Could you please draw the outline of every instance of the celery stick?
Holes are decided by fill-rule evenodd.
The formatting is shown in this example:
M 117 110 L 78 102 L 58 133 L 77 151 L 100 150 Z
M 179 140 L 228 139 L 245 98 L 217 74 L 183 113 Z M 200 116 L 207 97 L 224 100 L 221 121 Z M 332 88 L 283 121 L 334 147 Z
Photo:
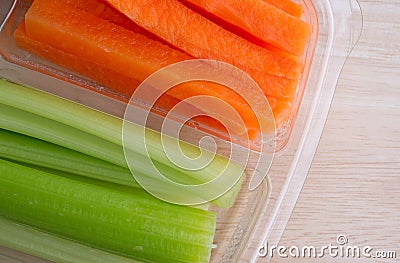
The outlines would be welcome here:
M 52 169 L 47 167 L 39 166 L 32 164 L 16 161 L 4 159 L 4 160 L 12 162 L 21 165 L 38 170 L 60 176 L 79 181 L 86 183 L 102 186 L 108 188 L 112 187 L 112 188 L 117 190 L 126 192 L 128 193 L 136 190 L 132 190 L 132 186 L 128 186 L 123 184 L 115 184 L 115 182 L 107 181 L 103 179 L 96 179 L 91 177 L 81 176 L 58 170 Z M 198 209 L 205 210 L 209 210 L 209 203 L 205 203 L 205 204 L 189 206 Z M 169 189 L 163 189 L 167 191 Z
M 0 104 L 11 106 L 67 125 L 122 146 L 122 120 L 118 118 L 59 97 L 31 88 L 19 85 L 0 79 Z M 161 141 L 161 134 L 152 130 L 146 128 L 146 145 L 151 156 L 151 158 L 167 165 L 173 165 L 166 156 Z M 243 170 L 238 164 L 230 163 L 225 159 L 220 156 L 216 155 L 212 163 L 196 175 L 203 174 L 207 180 L 213 179 L 217 175 L 226 167 L 230 173 L 239 171 L 240 174 Z M 197 156 L 199 152 L 199 148 L 184 142 L 179 142 L 183 152 L 191 156 Z M 141 127 L 132 123 L 129 127 L 129 131 L 133 133 L 133 137 L 139 140 L 132 140 L 133 143 L 140 142 L 143 136 L 143 131 Z M 164 136 L 164 147 L 175 143 L 175 139 Z M 131 148 L 134 152 L 136 148 L 141 148 L 134 145 Z
M 118 191 L 111 186 L 107 188 L 97 185 L 81 182 L 36 170 L 2 160 L 0 160 L 0 216 L 6 217 L 70 239 L 102 249 L 112 251 L 121 255 L 141 260 L 160 262 L 208 262 L 211 252 L 216 221 L 216 217 L 214 213 L 193 208 L 168 204 L 154 198 L 139 189 L 130 192 Z
M 0 217 L 0 245 L 9 248 L 23 252 L 27 254 L 56 262 L 65 263 L 85 263 L 89 262 L 104 263 L 135 263 L 139 261 L 103 251 L 59 237 L 40 231 L 29 226 L 20 224 L 16 222 Z
M 110 141 L 111 142 L 121 145 L 122 141 L 122 127 L 121 120 L 106 114 L 69 101 L 59 97 L 31 88 L 12 83 L 0 78 L 0 103 L 6 105 L 21 109 L 46 118 L 52 120 L 77 128 L 88 133 Z
M 106 181 L 133 187 L 140 187 L 133 178 L 129 169 L 120 167 L 93 157 L 53 144 L 24 135 L 0 129 L 0 158 L 5 158 L 11 160 L 38 166 L 40 166 L 65 172 Z M 159 168 L 164 171 L 167 177 L 175 181 L 188 182 L 188 178 L 169 167 L 156 163 Z M 222 197 L 212 201 L 216 205 L 225 208 L 230 207 L 233 203 L 235 199 L 235 191 L 231 191 Z M 163 187 L 158 191 L 174 191 L 174 189 Z M 190 181 L 193 183 L 202 183 L 194 178 Z M 183 196 L 189 193 L 182 192 Z
M 115 164 L 123 167 L 127 167 L 122 149 L 119 145 L 114 144 L 95 136 L 86 133 L 74 128 L 34 114 L 1 104 L 0 105 L 0 128 L 20 133 L 43 140 L 90 155 L 95 157 Z
M 4 121 L 6 126 L 16 126 L 21 130 L 21 124 L 25 123 L 22 129 L 25 134 L 55 143 L 64 143 L 63 139 L 68 138 L 67 143 L 71 146 L 60 144 L 121 166 L 126 167 L 126 163 L 123 157 L 122 148 L 118 149 L 118 145 L 122 147 L 122 120 L 64 99 L 36 90 L 11 83 L 0 79 L 0 104 L 24 110 L 20 112 L 31 112 L 32 117 L 40 118 L 51 121 L 47 124 L 36 125 L 28 120 L 12 120 L 13 116 L 9 116 L 8 123 L 5 115 L 4 120 L 0 119 L 0 127 L 19 132 L 15 127 L 8 128 L 1 125 Z M 211 158 L 211 163 L 202 169 L 193 171 L 177 167 L 167 158 L 163 147 L 168 148 L 176 143 L 176 139 L 165 137 L 162 143 L 160 133 L 146 129 L 146 146 L 151 159 L 156 162 L 179 173 L 183 175 L 183 179 L 188 184 L 193 184 L 193 178 L 197 178 L 200 183 L 211 181 L 221 174 L 225 175 L 218 178 L 218 184 L 214 184 L 211 188 L 193 191 L 194 195 L 199 195 L 194 191 L 200 191 L 203 197 L 198 202 L 210 201 L 216 197 L 225 197 L 221 194 L 225 194 L 230 186 L 237 185 L 230 191 L 228 204 L 232 204 L 232 198 L 237 194 L 243 173 L 243 168 L 238 164 L 231 162 L 220 156 L 204 151 L 203 154 Z M 146 155 L 141 146 L 143 138 L 143 129 L 132 123 L 128 128 L 130 136 L 129 150 L 135 152 L 134 157 L 144 161 L 135 161 L 134 174 L 150 174 L 148 169 L 145 165 Z M 190 157 L 197 156 L 199 148 L 187 143 L 179 142 L 183 152 Z M 51 132 L 43 132 L 40 128 L 54 127 L 59 127 L 63 124 L 69 128 L 65 131 L 61 128 L 56 129 L 55 132 L 62 132 L 57 137 Z M 95 148 L 89 141 L 89 145 L 85 144 L 86 139 L 101 140 L 103 146 Z M 83 137 L 76 133 L 72 137 L 69 133 L 77 130 L 90 135 Z M 37 136 L 44 134 L 51 139 L 57 138 L 58 142 Z M 181 190 L 171 192 L 172 196 Z M 74 144 L 73 138 L 80 141 Z M 105 147 L 108 142 L 111 147 Z M 23 116 L 15 116 L 17 117 L 28 118 Z M 176 156 L 181 156 L 179 151 Z M 28 123 L 33 125 L 31 129 Z M 76 130 L 70 130 L 72 126 Z M 130 161 L 132 156 L 128 156 Z
M 136 187 L 140 187 L 136 182 L 128 169 L 110 163 L 76 151 L 40 140 L 20 134 L 0 129 L 0 157 L 12 160 L 49 168 L 79 175 L 93 178 L 124 185 Z
M 0 104 L 0 129 L 11 131 L 40 139 L 41 142 L 32 140 L 19 136 L 23 140 L 25 144 L 32 142 L 30 151 L 35 151 L 31 156 L 37 158 L 29 161 L 31 163 L 41 165 L 51 168 L 64 170 L 64 169 L 47 166 L 56 158 L 55 155 L 68 155 L 72 152 L 67 149 L 68 148 L 102 160 L 118 165 L 122 168 L 127 166 L 124 160 L 122 148 L 102 139 L 86 133 L 69 126 L 42 117 L 28 112 L 4 105 Z M 184 176 L 180 171 L 154 161 L 155 165 L 164 172 L 167 177 L 181 183 L 201 183 L 201 181 L 194 179 L 188 182 L 188 176 Z M 13 151 L 18 151 L 14 146 L 21 144 L 15 134 L 10 138 L 4 138 L 3 142 L 0 142 L 3 146 L 3 150 L 14 148 Z M 15 160 L 22 161 L 21 158 L 28 160 L 28 152 L 25 151 L 25 156 L 20 156 L 16 159 L 12 158 L 10 153 L 2 156 L 5 158 L 10 158 Z M 61 149 L 55 146 L 48 146 L 45 141 L 58 145 L 63 146 Z M 53 160 L 45 160 L 46 155 L 54 156 Z M 16 154 L 24 155 L 24 150 L 20 149 Z M 128 174 L 132 174 L 129 170 L 125 168 L 123 173 Z M 70 167 L 67 172 L 73 172 L 74 167 Z M 89 176 L 90 172 L 88 170 L 88 174 L 79 173 L 80 175 Z M 76 154 L 75 160 L 82 155 Z M 8 135 L 4 131 L 3 136 Z M 121 172 L 121 169 L 114 168 Z M 140 154 L 135 157 L 140 158 Z M 39 164 L 38 158 L 41 159 Z M 51 153 L 47 152 L 51 150 Z
M 120 151 L 116 150 L 113 144 L 82 132 L 73 128 L 41 117 L 33 114 L 0 104 L 0 128 L 4 128 L 10 130 L 23 133 L 83 152 L 101 159 L 116 163 L 122 163 L 116 157 Z M 167 177 L 177 182 L 184 183 L 190 183 L 195 184 L 204 182 L 195 177 L 189 177 L 180 171 L 159 163 L 153 162 L 163 173 Z M 240 184 L 237 184 L 234 188 L 222 196 L 214 200 L 209 201 L 222 208 L 227 208 L 231 207 L 240 188 Z M 26 162 L 30 159 L 23 155 L 18 158 L 13 157 L 9 154 L 2 157 L 22 161 L 22 157 Z M 175 190 L 164 186 L 157 191 L 165 193 L 169 191 L 174 192 Z M 93 176 L 98 177 L 94 174 L 86 174 L 78 173 L 85 176 Z M 38 160 L 33 159 L 29 161 L 36 165 Z M 46 166 L 56 164 L 48 160 Z M 182 198 L 189 194 L 181 191 Z M 110 179 L 110 177 L 98 178 L 104 180 Z M 126 168 L 126 175 L 131 172 Z M 4 144 L 8 140 L 2 140 Z M 139 159 L 141 156 L 139 155 L 135 158 Z M 23 150 L 18 152 L 24 154 Z M 41 161 L 46 161 L 43 157 Z M 145 170 L 140 171 L 145 174 Z M 33 156 L 40 153 L 36 152 Z M 203 194 L 199 193 L 200 197 Z M 134 172 L 139 173 L 139 171 Z

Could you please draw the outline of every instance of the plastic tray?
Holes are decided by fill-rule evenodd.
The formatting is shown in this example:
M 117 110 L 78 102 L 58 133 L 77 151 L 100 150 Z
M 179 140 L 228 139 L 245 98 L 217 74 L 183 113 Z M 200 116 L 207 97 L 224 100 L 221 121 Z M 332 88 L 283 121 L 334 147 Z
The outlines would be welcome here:
M 302 0 L 298 2 L 304 7 L 303 19 L 312 25 L 312 34 L 310 42 L 303 58 L 305 65 L 305 72 L 299 82 L 295 104 L 288 122 L 277 128 L 277 135 L 273 143 L 276 148 L 272 165 L 266 164 L 268 173 L 262 184 L 255 189 L 249 186 L 250 178 L 247 179 L 233 208 L 226 210 L 210 207 L 218 212 L 217 230 L 214 242 L 218 247 L 213 250 L 211 262 L 255 262 L 259 260 L 266 262 L 268 258 L 260 258 L 258 254 L 260 246 L 267 241 L 271 246 L 277 245 L 284 231 L 304 183 L 324 127 L 339 75 L 347 57 L 358 40 L 362 25 L 362 13 L 356 0 Z M 29 5 L 30 1 L 26 0 L 13 1 L 9 0 L 4 2 L 0 8 L 0 22 L 3 21 L 0 34 L 0 76 L 15 82 L 28 85 L 60 96 L 119 117 L 124 116 L 125 104 L 102 94 L 111 92 L 107 88 L 18 49 L 13 41 L 12 34 Z M 194 128 L 190 126 L 186 128 L 201 135 L 210 134 L 222 138 L 219 134 L 207 127 Z M 249 161 L 248 170 L 254 170 L 256 166 Z M 13 254 L 10 250 L 0 250 L 8 255 Z M 229 145 L 222 139 L 216 139 L 222 144 Z M 81 87 L 90 86 L 92 91 Z M 24 252 L 23 247 L 15 248 Z

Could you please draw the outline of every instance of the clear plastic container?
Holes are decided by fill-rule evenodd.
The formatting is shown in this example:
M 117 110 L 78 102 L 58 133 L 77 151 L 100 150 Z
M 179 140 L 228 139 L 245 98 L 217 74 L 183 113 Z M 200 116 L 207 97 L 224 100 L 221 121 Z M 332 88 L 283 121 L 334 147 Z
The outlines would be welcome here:
M 247 178 L 234 206 L 228 210 L 210 207 L 218 213 L 217 231 L 214 242 L 217 246 L 212 253 L 211 262 L 255 262 L 259 260 L 264 262 L 268 258 L 259 258 L 259 247 L 267 241 L 271 246 L 277 245 L 284 231 L 306 178 L 322 133 L 341 69 L 357 41 L 362 28 L 362 14 L 357 0 L 299 0 L 304 12 L 303 19 L 312 25 L 311 39 L 303 57 L 305 72 L 300 80 L 292 113 L 288 121 L 279 127 L 274 142 L 275 152 L 273 162 L 263 183 L 255 189 L 249 185 L 251 178 Z M 30 0 L 8 0 L 3 2 L 0 8 L 0 22 L 2 22 L 0 37 L 0 77 L 19 83 L 28 85 L 60 96 L 119 117 L 123 116 L 126 105 L 118 99 L 118 95 L 88 79 L 43 60 L 17 48 L 12 36 L 14 31 L 30 4 Z M 187 128 L 189 132 L 194 131 L 198 134 L 211 134 L 218 137 L 221 144 L 228 144 L 222 135 L 208 127 L 189 126 Z M 162 114 L 156 113 L 156 118 L 162 118 Z M 250 163 L 248 170 L 255 169 Z M 14 254 L 7 249 L 7 255 Z

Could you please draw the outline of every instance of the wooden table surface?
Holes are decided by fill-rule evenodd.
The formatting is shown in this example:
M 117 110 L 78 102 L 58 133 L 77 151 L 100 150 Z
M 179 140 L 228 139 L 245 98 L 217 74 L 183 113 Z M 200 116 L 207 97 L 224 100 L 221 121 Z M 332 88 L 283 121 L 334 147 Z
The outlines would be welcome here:
M 371 246 L 376 251 L 397 251 L 397 259 L 384 261 L 360 259 L 337 259 L 326 257 L 322 259 L 289 259 L 275 258 L 271 262 L 400 262 L 400 0 L 359 0 L 365 21 L 360 41 L 348 60 L 340 77 L 331 109 L 314 161 L 299 199 L 280 244 L 287 247 L 296 245 L 321 247 L 330 243 L 335 244 L 337 236 L 343 234 L 348 238 L 348 244 L 354 246 Z
M 299 199 L 280 244 L 287 247 L 294 246 L 310 246 L 321 247 L 330 243 L 335 244 L 338 235 L 346 235 L 349 246 L 370 246 L 376 250 L 396 251 L 398 259 L 385 261 L 360 259 L 342 259 L 326 257 L 319 259 L 290 259 L 274 258 L 271 262 L 400 262 L 400 0 L 360 0 L 364 21 L 363 32 L 359 43 L 348 60 L 340 77 L 331 109 L 314 161 Z

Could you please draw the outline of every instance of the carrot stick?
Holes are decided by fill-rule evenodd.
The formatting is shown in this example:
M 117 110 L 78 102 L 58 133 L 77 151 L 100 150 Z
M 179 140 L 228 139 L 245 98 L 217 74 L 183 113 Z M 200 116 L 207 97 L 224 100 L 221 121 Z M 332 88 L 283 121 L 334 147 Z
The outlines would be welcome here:
M 65 0 L 64 3 L 72 6 L 77 9 L 90 13 L 111 23 L 115 24 L 133 32 L 141 34 L 145 36 L 150 39 L 156 40 L 168 45 L 168 43 L 159 37 L 151 33 L 138 25 L 126 16 L 114 8 L 103 0 Z
M 28 37 L 40 42 L 45 43 L 68 54 L 72 54 L 79 58 L 84 58 L 88 61 L 93 61 L 97 65 L 107 69 L 115 69 L 124 76 L 142 81 L 152 73 L 172 63 L 182 61 L 191 57 L 177 50 L 172 49 L 158 42 L 150 40 L 140 35 L 117 26 L 83 11 L 78 10 L 54 0 L 36 0 L 26 14 L 25 19 L 26 33 Z M 181 100 L 193 96 L 200 94 L 210 95 L 221 99 L 236 109 L 246 124 L 248 130 L 259 130 L 259 124 L 257 118 L 244 100 L 237 94 L 228 88 L 214 83 L 203 82 L 199 83 L 188 83 L 178 92 L 167 92 L 172 96 Z M 206 113 L 213 111 L 212 107 L 198 108 Z M 245 129 L 235 130 L 239 134 L 247 133 Z M 223 111 L 218 114 L 223 115 Z
M 160 38 L 151 33 L 139 26 L 130 19 L 102 0 L 67 0 L 63 3 L 73 6 L 73 7 L 90 13 L 98 17 L 123 27 L 128 30 L 144 35 L 150 39 L 161 40 Z M 260 86 L 266 96 L 270 97 L 274 97 L 278 99 L 291 99 L 295 94 L 298 81 L 259 72 L 250 72 L 251 75 Z M 113 88 L 109 85 L 105 85 L 107 86 Z M 101 83 L 105 82 L 99 81 Z
M 25 16 L 25 27 L 27 36 L 42 43 L 46 43 L 54 47 L 67 53 L 93 61 L 96 61 L 97 65 L 114 70 L 125 76 L 141 81 L 157 70 L 173 63 L 179 62 L 184 60 L 191 59 L 191 57 L 177 50 L 171 49 L 159 42 L 151 40 L 144 36 L 115 25 L 88 13 L 74 8 L 58 1 L 46 0 L 35 1 Z
M 98 17 L 106 20 L 112 23 L 116 24 L 129 30 L 138 33 L 145 34 L 149 32 L 136 24 L 131 20 L 127 17 L 111 6 L 106 2 L 102 0 L 65 0 L 64 3 L 73 6 L 74 8 L 88 12 Z
M 236 0 L 227 0 L 223 1 L 217 0 L 183 0 L 183 2 L 187 2 L 200 8 L 249 33 L 259 39 L 265 42 L 273 45 L 283 50 L 298 56 L 302 55 L 310 37 L 311 29 L 310 25 L 299 19 L 290 15 L 276 7 L 261 0 L 248 0 L 244 1 Z
M 89 60 L 84 57 L 80 57 L 64 52 L 63 51 L 45 43 L 37 41 L 27 36 L 25 30 L 24 20 L 18 27 L 14 33 L 14 38 L 18 47 L 28 51 L 46 59 L 62 67 L 67 68 L 93 80 L 121 94 L 128 99 L 132 95 L 133 89 L 132 87 L 136 87 L 141 83 L 135 79 L 127 77 L 114 70 L 106 68 L 97 64 L 93 60 Z
M 302 16 L 303 12 L 303 11 L 302 7 L 298 4 L 290 0 L 262 0 L 265 1 L 265 2 L 275 6 L 280 9 L 295 17 L 299 18 Z
M 256 45 L 228 31 L 188 8 L 181 3 L 175 0 L 161 0 L 157 1 L 143 0 L 106 0 L 114 7 L 129 17 L 136 23 L 151 32 L 161 37 L 176 47 L 195 57 L 219 60 L 234 65 L 247 72 L 257 69 L 263 72 L 278 76 L 283 76 L 288 78 L 297 79 L 302 71 L 302 65 L 300 60 L 292 56 L 286 56 L 280 53 L 269 50 Z
M 276 127 L 278 128 L 284 123 L 288 121 L 291 115 L 293 107 L 293 99 L 283 100 L 278 100 L 272 97 L 269 97 L 268 100 L 270 105 L 273 110 L 275 122 Z
M 139 86 L 140 82 L 135 79 L 130 78 L 115 71 L 98 65 L 93 60 L 87 60 L 83 57 L 79 57 L 62 51 L 47 44 L 32 39 L 27 36 L 25 30 L 25 22 L 23 21 L 18 27 L 14 33 L 14 38 L 18 47 L 23 49 L 48 60 L 60 66 L 67 68 L 84 76 L 88 77 L 102 85 L 111 89 L 123 95 L 123 97 L 117 96 L 113 97 L 111 93 L 102 89 L 95 89 L 89 86 L 85 86 L 85 88 L 91 89 L 104 95 L 109 96 L 127 102 L 132 95 L 133 91 Z M 161 98 L 156 102 L 155 106 L 167 112 L 173 108 L 180 100 L 167 94 L 163 94 Z M 204 116 L 195 117 L 195 121 L 209 126 L 217 130 L 226 132 L 224 127 L 210 117 Z
M 172 54 L 175 61 L 181 61 L 193 58 L 188 55 L 146 38 L 141 35 L 126 30 L 81 10 L 76 9 L 69 5 L 52 0 L 36 0 L 32 8 L 27 14 L 27 27 L 31 29 L 31 35 L 27 35 L 23 29 L 17 30 L 15 34 L 17 42 L 20 46 L 50 60 L 59 65 L 69 68 L 98 82 L 122 93 L 129 97 L 140 81 L 155 71 L 174 61 L 165 62 L 165 54 Z M 239 95 L 220 85 L 201 82 L 186 85 L 178 91 L 169 91 L 167 98 L 159 102 L 162 108 L 168 110 L 179 101 L 195 95 L 206 94 L 222 99 L 234 107 L 245 121 L 250 138 L 254 138 L 257 134 L 258 128 L 257 120 L 249 107 Z M 262 88 L 271 104 L 278 125 L 287 119 L 287 114 L 281 113 L 290 111 L 291 104 L 281 102 L 273 97 L 293 99 L 296 89 L 297 81 L 265 74 L 258 73 L 258 78 L 264 82 Z M 208 117 L 198 117 L 198 121 L 211 125 L 219 130 L 223 130 L 219 124 Z M 108 59 L 108 61 L 119 60 L 123 61 L 123 68 L 117 63 L 113 64 L 103 61 Z M 148 54 L 149 58 L 145 56 L 135 56 L 136 53 L 143 54 Z M 143 73 L 137 75 L 137 66 Z M 114 32 L 108 38 L 106 32 Z M 135 39 L 135 45 L 131 45 L 131 39 Z M 147 50 L 156 47 L 156 50 Z M 82 0 L 69 0 L 78 2 Z M 133 52 L 133 48 L 139 49 Z M 141 48 L 148 51 L 140 51 Z M 202 109 L 205 113 L 208 109 Z M 142 64 L 147 66 L 142 68 Z

